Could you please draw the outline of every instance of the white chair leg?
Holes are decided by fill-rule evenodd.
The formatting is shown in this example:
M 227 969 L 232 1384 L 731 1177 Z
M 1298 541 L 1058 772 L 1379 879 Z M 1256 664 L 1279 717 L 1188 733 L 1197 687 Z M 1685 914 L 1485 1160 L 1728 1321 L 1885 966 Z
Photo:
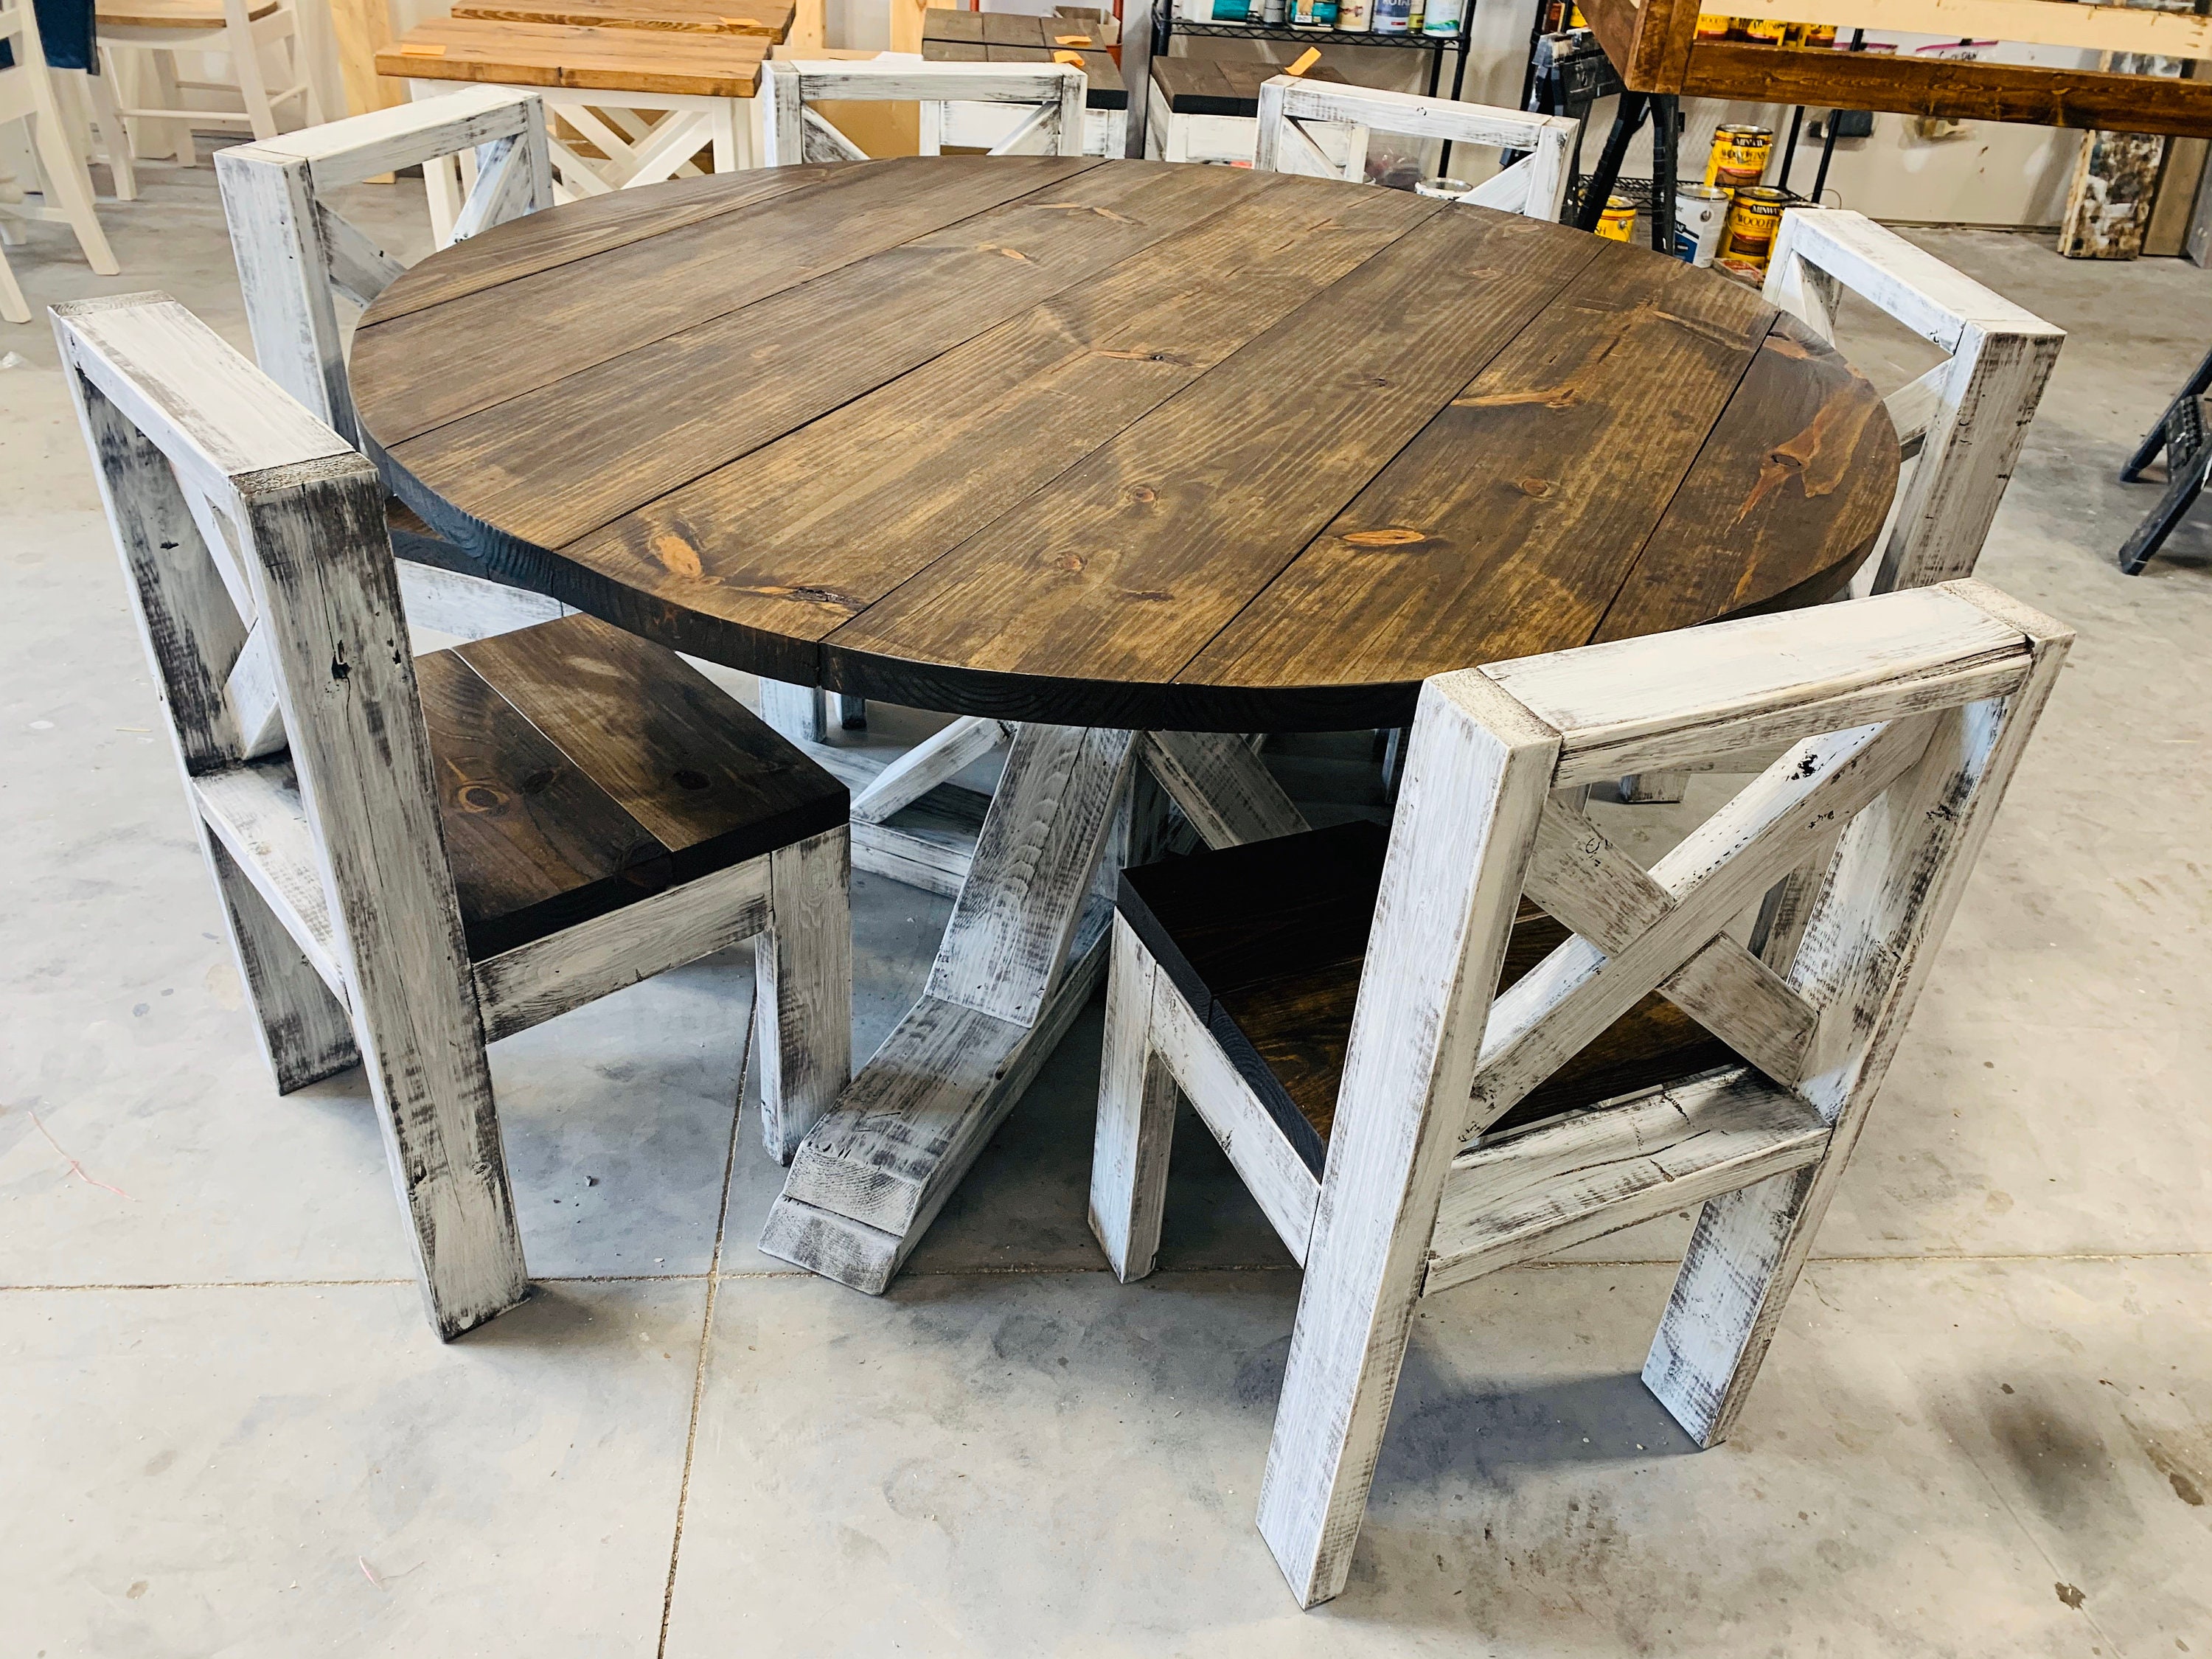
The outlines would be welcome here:
M 1114 927 L 1089 1210 L 1090 1224 L 1118 1279 L 1126 1284 L 1150 1274 L 1156 1265 L 1179 1090 L 1163 1059 L 1152 1048 L 1149 1032 L 1158 969 L 1126 922 L 1116 916 Z
M 112 77 L 111 59 L 102 52 L 103 74 L 86 74 L 85 80 L 92 110 L 93 122 L 100 136 L 103 158 L 110 172 L 116 200 L 128 202 L 137 198 L 131 142 L 118 108 L 119 102 Z
M 1644 1383 L 1695 1443 L 1708 1449 L 1725 1439 L 1750 1390 L 1807 1252 L 1796 1245 L 1820 1222 L 1807 1206 L 1820 1166 L 1816 1163 L 1705 1202 L 1643 1370 Z
M 851 949 L 848 900 L 850 863 L 849 832 L 842 826 L 772 854 L 769 928 L 756 940 L 756 1020 L 761 1054 L 763 1146 L 780 1164 L 788 1164 L 799 1144 L 845 1088 L 851 1077 Z
M 0 319 L 15 324 L 26 324 L 31 320 L 31 313 L 27 301 L 9 265 L 3 251 L 0 251 Z
M 145 53 L 152 70 L 155 92 L 155 106 L 171 109 L 182 108 L 183 100 L 174 52 L 156 47 Z M 179 167 L 196 166 L 197 150 L 189 115 L 161 124 L 169 130 L 173 159 Z
M 288 1094 L 360 1062 L 349 1014 L 310 965 L 296 943 L 221 844 L 208 836 L 204 843 L 226 908 L 234 945 L 256 1014 L 264 1053 L 274 1073 L 279 1095 Z
M 71 143 L 69 126 L 59 112 L 51 80 L 41 76 L 32 82 L 34 112 L 31 123 L 40 161 L 52 202 L 71 227 L 94 271 L 103 276 L 118 275 L 120 268 L 97 218 L 82 157 Z
M 250 27 L 242 31 L 223 30 L 216 49 L 228 52 L 253 138 L 257 140 L 274 138 L 279 131 L 272 107 L 259 47 Z

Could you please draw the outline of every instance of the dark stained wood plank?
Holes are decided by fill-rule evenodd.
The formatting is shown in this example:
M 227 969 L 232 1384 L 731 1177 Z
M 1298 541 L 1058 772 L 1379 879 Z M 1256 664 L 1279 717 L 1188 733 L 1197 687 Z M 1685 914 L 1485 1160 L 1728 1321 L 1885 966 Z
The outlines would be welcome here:
M 1209 687 L 1321 688 L 1401 681 L 1408 714 L 1419 680 L 1429 674 L 1585 642 L 1600 623 L 1644 543 L 1705 443 L 1777 314 L 1754 292 L 1703 270 L 1629 246 L 1609 245 L 1508 349 L 1493 360 L 1182 673 L 1187 683 Z
M 451 650 L 416 658 L 415 670 L 429 739 L 439 811 L 469 950 L 479 960 L 622 907 L 666 887 L 673 875 L 666 848 Z
M 816 163 L 800 167 L 711 175 L 662 185 L 648 191 L 614 191 L 525 216 L 452 246 L 404 274 L 380 295 L 363 323 L 364 328 L 454 301 L 481 290 L 791 194 L 836 171 L 836 164 Z
M 922 43 L 922 54 L 926 61 L 981 62 L 989 61 L 989 49 L 979 40 L 957 40 L 926 38 Z
M 456 647 L 458 654 L 603 792 L 666 848 L 675 878 L 684 881 L 836 827 L 847 820 L 846 787 L 673 653 L 588 616 L 580 615 Z
M 1685 95 L 1875 110 L 1948 118 L 2189 136 L 2212 136 L 2212 82 L 1870 53 L 1801 52 L 1709 42 L 1694 48 L 1680 89 Z
M 366 427 L 385 448 L 589 369 L 679 332 L 1097 167 L 1094 158 L 1025 157 L 1009 168 L 980 157 L 891 160 L 833 172 L 796 191 L 754 204 L 550 269 L 390 322 L 372 307 L 351 348 L 352 375 L 375 386 L 374 406 L 360 410 Z M 461 337 L 471 342 L 471 374 L 457 375 L 433 343 Z
M 1225 208 L 1126 260 L 1088 285 L 1054 297 L 887 386 L 562 549 L 563 556 L 678 607 L 749 630 L 817 640 L 1060 474 L 1374 252 L 1441 209 L 1407 192 L 1340 190 L 1323 182 L 1284 177 L 1235 193 Z
M 984 20 L 989 14 L 946 8 L 927 8 L 923 14 L 923 37 L 925 41 L 935 40 L 981 44 L 983 40 Z
M 1785 317 L 1777 322 L 1594 635 L 1607 641 L 1689 626 L 1717 617 L 1753 612 L 1824 580 L 1838 587 L 1871 551 L 1895 490 L 1899 443 L 1882 404 L 1871 385 L 1829 346 Z
M 1007 12 L 987 12 L 981 14 L 983 40 L 987 45 L 996 46 L 1041 46 L 1046 44 L 1042 19 L 1031 15 Z
M 1185 666 L 1599 251 L 1595 244 L 1518 216 L 1457 210 L 1428 219 L 1224 362 L 1211 373 L 828 638 L 826 665 L 834 683 L 850 691 L 933 705 L 933 663 L 982 673 L 1079 683 L 1094 719 L 1137 726 L 1187 726 L 1170 683 Z
M 423 488 L 515 540 L 542 549 L 557 548 L 865 393 L 1217 210 L 1220 196 L 1200 169 L 1131 162 L 1062 179 L 1005 206 L 842 268 L 386 451 L 389 459 Z

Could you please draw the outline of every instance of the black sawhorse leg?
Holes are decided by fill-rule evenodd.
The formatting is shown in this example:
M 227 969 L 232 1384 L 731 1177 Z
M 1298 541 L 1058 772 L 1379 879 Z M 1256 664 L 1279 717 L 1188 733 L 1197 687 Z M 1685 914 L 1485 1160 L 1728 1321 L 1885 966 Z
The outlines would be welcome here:
M 2142 471 L 2165 450 L 2168 480 L 2163 497 L 2121 549 L 2117 561 L 2124 574 L 2139 574 L 2212 480 L 2212 436 L 2206 430 L 2202 399 L 2212 384 L 2212 353 L 2209 353 L 2118 474 L 2122 482 L 2138 482 Z

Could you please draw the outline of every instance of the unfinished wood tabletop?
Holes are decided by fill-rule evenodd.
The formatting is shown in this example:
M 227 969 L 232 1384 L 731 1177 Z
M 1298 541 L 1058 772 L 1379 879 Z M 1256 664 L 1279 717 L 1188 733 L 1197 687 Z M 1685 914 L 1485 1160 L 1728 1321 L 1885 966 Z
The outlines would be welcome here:
M 1404 722 L 1421 678 L 1443 671 L 1825 598 L 1869 552 L 1895 489 L 1898 441 L 1871 385 L 1754 293 L 1714 274 L 1552 223 L 1378 189 L 1228 168 L 1091 158 L 945 156 L 758 171 L 601 198 L 526 217 L 424 261 L 386 289 L 356 336 L 351 378 L 364 435 L 399 495 L 442 532 L 533 586 L 672 647 L 779 679 L 952 712 L 1056 723 L 1203 731 L 1343 729 Z

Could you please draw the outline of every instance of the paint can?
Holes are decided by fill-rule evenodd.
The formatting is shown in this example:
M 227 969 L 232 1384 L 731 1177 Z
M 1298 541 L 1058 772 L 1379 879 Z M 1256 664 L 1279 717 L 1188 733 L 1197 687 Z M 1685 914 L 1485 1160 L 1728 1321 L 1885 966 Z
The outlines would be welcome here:
M 1464 12 L 1464 0 L 1426 0 L 1424 18 L 1420 27 L 1422 33 L 1433 37 L 1455 37 L 1461 33 Z
M 1773 145 L 1773 131 L 1759 125 L 1730 124 L 1719 126 L 1716 131 L 1703 183 L 1727 191 L 1759 185 L 1763 178 Z
M 1375 33 L 1385 34 L 1406 34 L 1411 32 L 1413 0 L 1373 0 L 1371 27 Z
M 1595 230 L 1595 234 L 1602 239 L 1625 243 L 1632 240 L 1638 210 L 1632 198 L 1616 195 L 1609 198 Z
M 1730 258 L 1746 262 L 1763 270 L 1769 261 L 1782 216 L 1792 198 L 1781 190 L 1753 185 L 1735 191 L 1729 214 L 1726 252 Z
M 1721 40 L 1729 38 L 1733 20 L 1729 15 L 1700 13 L 1698 16 L 1694 38 L 1698 40 Z
M 1779 46 L 1784 43 L 1786 27 L 1782 21 L 1751 17 L 1738 17 L 1734 20 L 1741 39 L 1753 44 Z
M 1832 50 L 1836 47 L 1838 34 L 1837 26 L 1832 23 L 1809 23 L 1802 26 L 1798 44 L 1808 49 Z
M 1364 33 L 1371 31 L 1375 0 L 1339 0 L 1335 27 L 1340 32 Z
M 1728 192 L 1713 186 L 1686 184 L 1678 186 L 1675 206 L 1675 253 L 1678 258 L 1698 267 L 1710 266 L 1717 253 L 1731 208 Z

